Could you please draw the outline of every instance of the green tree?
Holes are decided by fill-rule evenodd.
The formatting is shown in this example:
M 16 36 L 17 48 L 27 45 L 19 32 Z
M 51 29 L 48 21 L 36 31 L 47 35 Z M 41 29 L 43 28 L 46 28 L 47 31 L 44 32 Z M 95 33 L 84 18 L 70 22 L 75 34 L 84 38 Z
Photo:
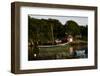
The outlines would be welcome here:
M 30 38 L 27 38 L 33 42 L 38 42 L 43 43 L 41 44 L 47 43 L 47 42 L 52 40 L 51 37 L 51 30 L 49 25 L 48 20 L 44 19 L 39 19 L 28 17 L 28 37 Z
M 80 26 L 80 32 L 82 36 L 82 38 L 83 40 L 87 40 L 88 38 L 88 25 L 84 26 Z
M 63 37 L 64 37 L 65 34 L 64 27 L 59 20 L 55 19 L 48 19 L 48 20 L 50 23 L 53 29 L 54 40 L 55 39 L 59 39 Z
M 66 22 L 65 25 L 65 32 L 68 34 L 75 36 L 75 35 L 79 35 L 80 34 L 80 30 L 79 25 L 74 21 L 70 20 Z

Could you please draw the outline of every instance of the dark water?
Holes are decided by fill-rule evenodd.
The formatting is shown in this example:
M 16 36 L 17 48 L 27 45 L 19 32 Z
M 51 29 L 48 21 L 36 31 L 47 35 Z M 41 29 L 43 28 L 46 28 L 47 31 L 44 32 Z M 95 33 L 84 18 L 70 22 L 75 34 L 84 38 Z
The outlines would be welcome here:
M 35 48 L 29 48 L 28 59 L 29 60 L 49 60 L 64 59 L 75 59 L 84 58 L 88 58 L 88 50 L 87 45 L 80 45 L 82 46 L 78 45 L 74 45 L 76 46 L 61 46 L 47 47 L 40 47 L 33 49 Z

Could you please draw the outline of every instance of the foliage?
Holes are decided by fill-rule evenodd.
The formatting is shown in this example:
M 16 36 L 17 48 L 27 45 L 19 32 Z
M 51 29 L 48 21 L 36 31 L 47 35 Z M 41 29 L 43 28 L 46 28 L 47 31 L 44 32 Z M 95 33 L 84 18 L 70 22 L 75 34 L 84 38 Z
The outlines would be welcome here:
M 86 26 L 87 27 L 83 26 L 79 26 L 75 21 L 70 20 L 68 21 L 63 25 L 59 20 L 55 19 L 40 19 L 32 18 L 28 16 L 28 40 L 34 43 L 37 42 L 39 43 L 37 44 L 43 44 L 41 45 L 46 44 L 54 44 L 54 40 L 59 39 L 61 40 L 62 39 L 66 36 L 66 32 L 68 35 L 76 36 L 77 35 L 82 35 L 82 39 L 84 40 L 88 40 L 86 39 L 87 37 L 88 27 Z
M 79 25 L 75 22 L 71 20 L 70 20 L 68 21 L 67 21 L 65 25 L 66 33 L 72 35 L 73 36 L 81 34 L 80 33 Z
M 83 40 L 87 40 L 88 38 L 88 25 L 84 26 L 80 26 L 80 30 L 82 37 Z

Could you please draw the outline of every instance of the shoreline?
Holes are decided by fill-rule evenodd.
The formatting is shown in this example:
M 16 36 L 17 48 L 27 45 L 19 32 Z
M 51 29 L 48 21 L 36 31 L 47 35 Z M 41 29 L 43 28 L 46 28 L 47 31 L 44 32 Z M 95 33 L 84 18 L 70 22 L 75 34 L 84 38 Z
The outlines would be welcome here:
M 76 45 L 87 45 L 89 43 L 86 41 L 79 40 L 77 41 L 70 42 L 58 44 L 56 45 L 40 45 L 38 46 L 39 48 L 46 47 L 44 48 L 52 47 L 56 47 L 60 46 L 71 45 L 71 46 Z

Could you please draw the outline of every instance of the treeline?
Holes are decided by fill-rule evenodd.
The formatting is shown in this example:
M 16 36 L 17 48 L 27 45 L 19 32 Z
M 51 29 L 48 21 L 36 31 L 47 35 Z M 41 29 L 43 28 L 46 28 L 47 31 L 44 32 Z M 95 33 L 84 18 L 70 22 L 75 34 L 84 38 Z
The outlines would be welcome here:
M 65 37 L 67 35 L 72 35 L 74 37 L 77 35 L 81 35 L 83 40 L 87 40 L 87 36 L 88 28 L 87 26 L 80 26 L 75 22 L 71 20 L 69 21 L 65 21 L 67 22 L 63 25 L 59 20 L 55 19 L 40 19 L 32 18 L 28 16 L 28 38 L 29 36 L 28 40 L 33 42 L 37 42 L 36 41 L 40 43 L 41 44 L 47 43 L 51 42 L 54 43 L 54 40 L 57 39 L 61 39 Z

